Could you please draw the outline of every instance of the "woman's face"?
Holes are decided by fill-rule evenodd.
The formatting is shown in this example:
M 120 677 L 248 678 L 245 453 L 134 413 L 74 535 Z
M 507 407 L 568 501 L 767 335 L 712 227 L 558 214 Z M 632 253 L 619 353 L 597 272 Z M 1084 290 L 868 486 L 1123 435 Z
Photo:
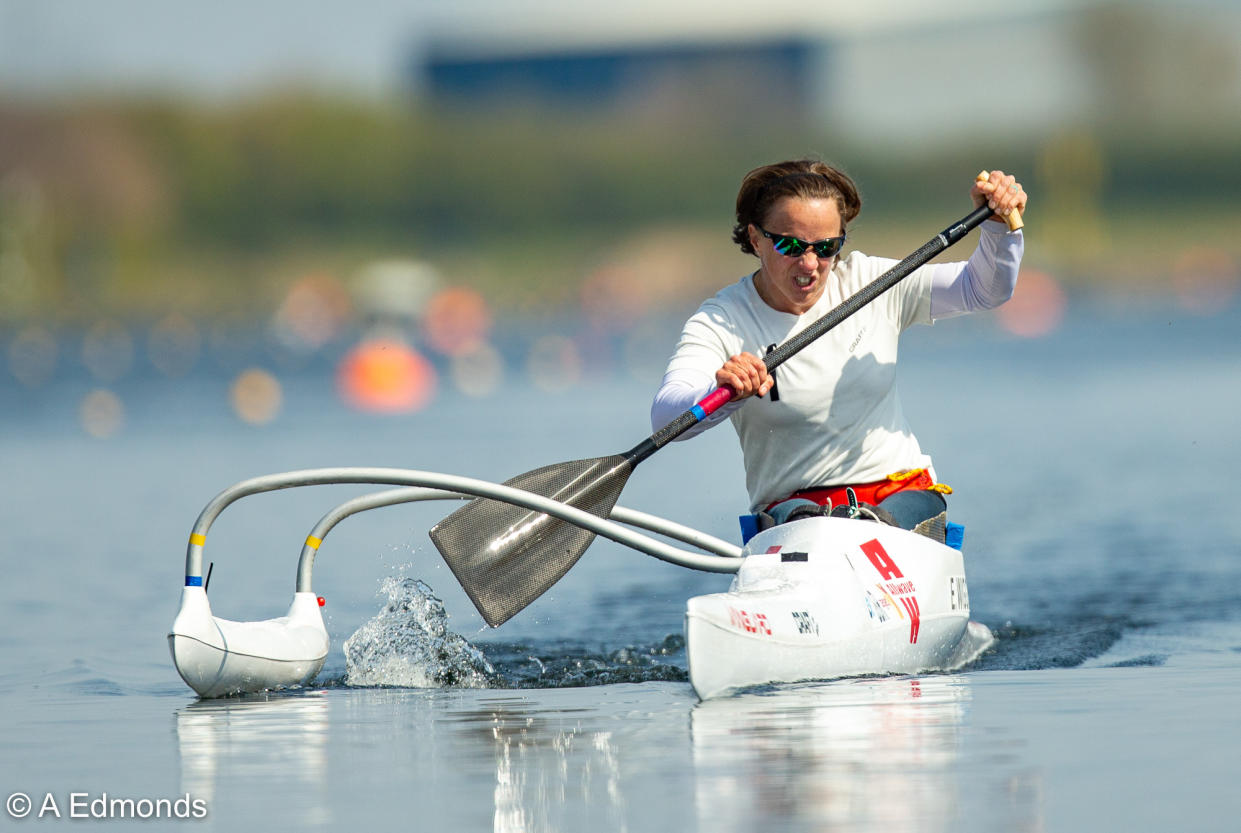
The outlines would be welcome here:
M 748 228 L 750 241 L 762 264 L 755 278 L 756 289 L 767 304 L 778 311 L 799 315 L 810 309 L 823 295 L 828 277 L 837 257 L 819 258 L 811 248 L 799 257 L 789 257 L 775 251 L 773 241 L 764 236 L 752 223 Z M 810 242 L 843 235 L 842 220 L 836 200 L 826 198 L 806 199 L 795 197 L 784 197 L 774 204 L 764 219 L 762 228 L 776 235 L 788 235 Z

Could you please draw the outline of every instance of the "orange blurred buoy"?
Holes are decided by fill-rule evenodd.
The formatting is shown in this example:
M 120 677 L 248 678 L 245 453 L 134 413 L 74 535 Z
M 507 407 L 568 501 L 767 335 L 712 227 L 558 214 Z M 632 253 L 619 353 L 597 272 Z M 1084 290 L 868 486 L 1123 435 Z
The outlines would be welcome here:
M 337 382 L 339 391 L 346 403 L 359 410 L 387 413 L 412 412 L 425 407 L 434 396 L 437 380 L 434 368 L 426 358 L 405 343 L 396 338 L 373 338 L 361 342 L 346 354 L 338 369 Z

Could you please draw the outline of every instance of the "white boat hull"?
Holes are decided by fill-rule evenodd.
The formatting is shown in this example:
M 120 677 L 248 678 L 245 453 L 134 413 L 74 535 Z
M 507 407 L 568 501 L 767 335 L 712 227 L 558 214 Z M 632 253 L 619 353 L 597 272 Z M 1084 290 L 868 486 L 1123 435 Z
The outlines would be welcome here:
M 703 700 L 739 688 L 763 684 L 877 674 L 899 674 L 956 669 L 976 658 L 994 639 L 986 626 L 969 621 L 969 601 L 961 552 L 914 533 L 869 521 L 812 517 L 775 527 L 754 537 L 746 546 L 746 559 L 728 592 L 690 598 L 686 610 L 687 653 L 691 683 Z

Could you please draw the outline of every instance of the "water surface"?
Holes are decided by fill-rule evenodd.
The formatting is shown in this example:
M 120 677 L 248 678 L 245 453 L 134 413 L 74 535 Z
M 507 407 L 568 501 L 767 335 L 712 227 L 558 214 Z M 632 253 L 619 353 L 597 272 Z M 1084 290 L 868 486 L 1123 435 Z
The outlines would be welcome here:
M 950 512 L 964 525 L 973 614 L 1000 637 L 994 650 L 958 674 L 839 681 L 768 688 L 699 704 L 686 681 L 681 622 L 686 596 L 723 589 L 728 577 L 693 573 L 600 541 L 554 589 L 500 629 L 486 629 L 425 535 L 451 505 L 395 506 L 345 520 L 324 543 L 314 572 L 334 646 L 323 674 L 308 690 L 199 702 L 173 670 L 164 639 L 176 610 L 188 532 L 201 507 L 224 486 L 262 473 L 334 465 L 400 466 L 500 479 L 544 464 L 623 451 L 647 435 L 646 408 L 658 372 L 640 382 L 600 368 L 592 383 L 559 394 L 535 390 L 514 374 L 500 396 L 478 401 L 447 391 L 426 411 L 402 418 L 363 417 L 335 404 L 325 372 L 287 374 L 283 416 L 263 429 L 238 423 L 226 405 L 227 378 L 206 373 L 181 383 L 137 375 L 115 385 L 127 408 L 124 430 L 106 441 L 82 434 L 76 408 L 90 380 L 66 378 L 34 393 L 0 382 L 3 544 L 0 792 L 54 797 L 66 817 L 71 795 L 203 800 L 207 818 L 159 824 L 222 830 L 308 828 L 514 830 L 1234 830 L 1240 813 L 1237 692 L 1241 679 L 1241 518 L 1232 503 L 1241 452 L 1234 427 L 1241 403 L 1241 311 L 1196 319 L 1154 308 L 1120 311 L 1083 300 L 1060 331 L 1042 340 L 1011 340 L 983 320 L 950 322 L 907 336 L 901 368 L 905 406 L 942 479 L 955 487 Z M 266 619 L 288 608 L 300 545 L 318 517 L 360 487 L 325 487 L 251 497 L 228 509 L 213 529 L 208 549 L 214 612 L 232 619 Z M 403 580 L 421 580 L 441 601 L 451 632 L 482 653 L 480 688 L 402 687 L 434 683 L 392 676 L 350 687 L 343 644 L 382 611 Z M 736 441 L 727 427 L 663 450 L 634 473 L 621 502 L 732 539 L 745 498 Z

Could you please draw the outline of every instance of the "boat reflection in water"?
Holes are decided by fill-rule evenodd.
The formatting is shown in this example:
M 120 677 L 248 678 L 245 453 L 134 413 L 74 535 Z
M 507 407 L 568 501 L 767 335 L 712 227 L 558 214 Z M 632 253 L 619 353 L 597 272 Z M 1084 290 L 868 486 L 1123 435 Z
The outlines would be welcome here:
M 248 784 L 265 783 L 272 791 L 296 794 L 297 800 L 284 803 L 281 815 L 292 824 L 322 824 L 330 821 L 331 811 L 322 798 L 326 793 L 329 702 L 324 691 L 309 691 L 297 694 L 283 693 L 198 701 L 176 711 L 175 730 L 180 752 L 182 791 L 207 802 L 216 821 L 220 821 L 216 808 L 237 806 L 229 798 L 230 791 L 253 795 Z
M 919 677 L 864 678 L 785 686 L 695 702 L 686 683 L 668 682 L 526 691 L 483 689 L 334 689 L 201 701 L 177 710 L 174 725 L 180 753 L 182 791 L 209 804 L 209 829 L 353 828 L 361 830 L 416 829 L 437 830 L 491 830 L 499 833 L 586 830 L 816 831 L 821 830 L 948 831 L 968 820 L 976 829 L 1040 830 L 1042 774 L 1024 762 L 1015 738 L 979 731 L 969 676 L 928 675 Z
M 692 710 L 691 723 L 699 829 L 716 831 L 753 830 L 775 823 L 783 829 L 859 829 L 934 831 L 955 826 L 958 805 L 955 761 L 971 693 L 964 676 L 925 676 L 913 678 L 870 678 L 801 685 L 701 702 Z
M 684 757 L 679 766 L 683 772 L 690 765 L 682 728 L 681 741 L 671 749 L 647 746 L 633 737 L 635 729 L 645 738 L 644 721 L 627 721 L 624 709 L 615 712 L 611 707 L 566 709 L 534 707 L 518 698 L 491 698 L 481 709 L 454 713 L 457 728 L 489 747 L 494 759 L 493 833 L 577 830 L 622 830 L 657 829 L 668 820 L 667 806 L 660 802 L 645 806 L 636 797 L 648 792 L 657 776 L 642 765 L 642 757 Z M 689 818 L 676 819 L 681 830 Z

